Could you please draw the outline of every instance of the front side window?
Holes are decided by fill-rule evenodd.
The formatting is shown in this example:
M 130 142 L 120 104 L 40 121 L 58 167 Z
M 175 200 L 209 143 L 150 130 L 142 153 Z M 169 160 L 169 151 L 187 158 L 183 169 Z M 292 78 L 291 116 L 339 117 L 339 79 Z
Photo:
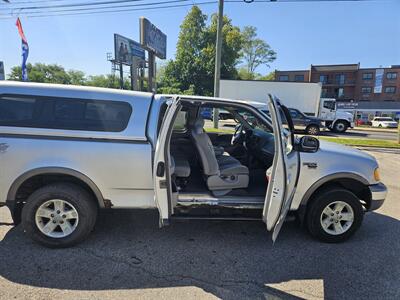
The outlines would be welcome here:
M 323 107 L 328 109 L 333 110 L 335 109 L 335 101 L 325 101 L 323 105 Z

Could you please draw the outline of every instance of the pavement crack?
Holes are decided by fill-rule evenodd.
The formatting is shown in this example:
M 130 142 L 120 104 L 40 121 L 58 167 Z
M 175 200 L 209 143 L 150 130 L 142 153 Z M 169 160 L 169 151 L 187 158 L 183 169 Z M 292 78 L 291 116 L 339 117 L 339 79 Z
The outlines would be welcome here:
M 188 275 L 180 274 L 170 274 L 164 275 L 158 274 L 149 270 L 144 267 L 139 265 L 137 263 L 131 263 L 127 261 L 115 258 L 108 256 L 101 255 L 95 252 L 85 248 L 78 247 L 76 248 L 85 253 L 103 261 L 106 260 L 116 263 L 123 264 L 133 269 L 142 271 L 151 277 L 160 280 L 164 280 L 170 283 L 174 283 L 178 280 L 189 280 L 197 282 L 206 285 L 218 287 L 230 285 L 235 286 L 233 285 L 241 284 L 252 285 L 254 290 L 256 289 L 258 290 L 264 288 L 263 284 L 255 281 L 249 280 L 225 280 L 223 279 L 218 282 L 211 281 L 196 277 Z

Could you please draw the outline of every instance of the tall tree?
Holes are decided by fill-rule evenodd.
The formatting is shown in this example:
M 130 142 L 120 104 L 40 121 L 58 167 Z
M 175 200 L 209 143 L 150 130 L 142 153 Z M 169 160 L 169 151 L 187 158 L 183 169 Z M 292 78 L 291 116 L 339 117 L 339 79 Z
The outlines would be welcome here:
M 254 73 L 259 66 L 264 65 L 268 66 L 268 64 L 276 59 L 276 52 L 271 49 L 270 45 L 263 40 L 257 37 L 257 31 L 256 27 L 252 26 L 245 26 L 242 33 L 243 41 L 243 47 L 241 52 L 244 63 L 248 73 Z
M 33 65 L 31 64 L 27 64 L 27 68 L 29 76 L 29 81 L 35 82 L 50 83 L 70 84 L 70 78 L 69 76 L 63 67 L 55 64 L 51 64 L 47 65 L 42 63 L 37 63 Z M 9 75 L 9 80 L 16 80 L 21 81 L 21 66 L 16 66 L 11 69 L 11 73 Z
M 164 92 L 172 90 L 189 94 L 212 95 L 213 88 L 216 30 L 216 17 L 212 16 L 210 25 L 206 25 L 207 16 L 203 14 L 199 7 L 193 6 L 181 25 L 177 45 L 175 60 L 171 60 L 167 63 L 163 72 L 163 77 L 159 85 L 159 91 Z M 236 67 L 240 56 L 241 42 L 242 41 L 239 28 L 232 25 L 230 19 L 224 16 L 221 78 L 236 78 L 237 74 Z

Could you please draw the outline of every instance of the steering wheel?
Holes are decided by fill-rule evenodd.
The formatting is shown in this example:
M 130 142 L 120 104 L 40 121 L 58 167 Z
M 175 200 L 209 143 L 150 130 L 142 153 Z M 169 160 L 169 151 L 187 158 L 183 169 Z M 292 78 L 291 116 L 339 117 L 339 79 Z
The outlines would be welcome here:
M 245 133 L 243 132 L 243 128 L 242 124 L 237 124 L 235 127 L 235 131 L 232 137 L 231 141 L 231 145 L 235 145 L 243 142 L 245 138 Z

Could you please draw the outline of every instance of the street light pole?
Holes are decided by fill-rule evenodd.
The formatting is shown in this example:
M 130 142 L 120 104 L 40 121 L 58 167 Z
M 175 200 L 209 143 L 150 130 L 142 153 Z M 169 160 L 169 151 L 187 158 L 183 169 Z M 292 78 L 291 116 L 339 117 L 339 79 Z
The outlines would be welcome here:
M 222 38 L 223 18 L 223 14 L 224 0 L 219 0 L 218 15 L 217 27 L 216 46 L 215 66 L 214 81 L 214 97 L 219 97 L 220 89 L 220 78 L 221 58 Z M 214 128 L 218 128 L 218 125 L 219 113 L 218 109 L 214 109 L 213 118 L 213 120 Z

